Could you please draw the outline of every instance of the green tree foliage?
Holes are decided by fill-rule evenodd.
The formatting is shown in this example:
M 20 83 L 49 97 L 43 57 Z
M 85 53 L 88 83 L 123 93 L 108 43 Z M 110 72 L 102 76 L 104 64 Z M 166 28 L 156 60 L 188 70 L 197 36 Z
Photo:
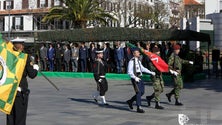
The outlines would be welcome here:
M 78 28 L 86 28 L 87 26 L 87 22 L 90 21 L 97 21 L 97 23 L 106 25 L 108 24 L 107 20 L 109 19 L 117 21 L 113 14 L 106 12 L 99 6 L 101 4 L 96 0 L 59 0 L 66 6 L 57 6 L 53 7 L 50 9 L 48 14 L 44 17 L 42 21 L 44 22 L 51 21 L 55 19 L 62 20 L 66 20 L 71 22 L 71 27 Z

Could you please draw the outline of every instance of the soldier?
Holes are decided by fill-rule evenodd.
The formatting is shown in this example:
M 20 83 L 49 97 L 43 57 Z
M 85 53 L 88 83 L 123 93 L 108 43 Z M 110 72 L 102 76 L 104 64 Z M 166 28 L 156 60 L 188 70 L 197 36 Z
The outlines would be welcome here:
M 180 102 L 179 103 L 180 91 L 183 87 L 183 83 L 181 74 L 182 66 L 183 63 L 188 63 L 193 64 L 193 61 L 184 60 L 179 57 L 178 55 L 180 51 L 180 46 L 178 45 L 174 45 L 173 47 L 174 51 L 169 58 L 168 65 L 169 65 L 170 73 L 173 74 L 174 85 L 174 89 L 169 93 L 166 94 L 167 97 L 169 102 L 171 102 L 171 96 L 174 95 L 175 95 L 175 105 L 180 106 L 184 105 Z
M 159 97 L 160 95 L 163 91 L 164 86 L 164 82 L 162 77 L 162 73 L 153 65 L 151 61 L 150 60 L 149 65 L 150 69 L 156 73 L 156 75 L 155 76 L 151 76 L 151 81 L 152 79 L 154 92 L 151 96 L 146 96 L 147 102 L 149 107 L 150 105 L 150 103 L 153 98 L 154 98 L 156 104 L 155 107 L 157 109 L 164 109 L 164 107 L 160 106 L 159 101 L 160 103 L 160 97 Z M 152 50 L 152 52 L 156 54 L 156 55 L 160 55 L 160 51 L 158 47 L 153 47 Z
M 28 84 L 27 79 L 26 77 L 28 76 L 33 79 L 34 78 L 37 76 L 37 73 L 39 69 L 39 66 L 35 64 L 32 63 L 31 60 L 30 56 L 27 57 L 26 65 L 24 69 L 23 75 L 20 82 L 19 86 L 17 89 L 17 93 L 13 107 L 10 115 L 7 115 L 7 125 L 26 125 L 26 120 L 28 101 L 28 97 L 30 92 L 28 88 Z M 17 39 L 19 38 L 12 40 L 14 47 L 13 49 L 16 51 L 22 52 L 24 48 L 24 43 L 25 39 Z
M 131 81 L 133 85 L 134 89 L 136 93 L 131 99 L 126 101 L 130 109 L 133 109 L 133 105 L 132 105 L 135 100 L 136 100 L 137 110 L 138 113 L 142 113 L 146 112 L 141 108 L 141 97 L 144 93 L 144 84 L 142 78 L 141 80 L 142 76 L 142 72 L 148 73 L 152 75 L 155 75 L 155 72 L 153 72 L 144 67 L 141 63 L 139 59 L 140 55 L 139 49 L 137 48 L 133 48 L 132 51 L 133 51 L 133 55 L 134 57 L 129 61 L 128 66 L 128 73 L 131 78 Z
M 108 105 L 108 103 L 106 101 L 105 97 L 105 93 L 106 93 L 108 89 L 108 85 L 107 81 L 105 77 L 106 71 L 106 65 L 105 61 L 102 60 L 103 56 L 103 50 L 98 50 L 96 51 L 97 57 L 97 58 L 94 63 L 94 69 L 93 67 L 94 77 L 97 84 L 97 91 L 93 96 L 94 100 L 97 102 L 98 99 L 101 100 L 101 104 L 104 105 Z

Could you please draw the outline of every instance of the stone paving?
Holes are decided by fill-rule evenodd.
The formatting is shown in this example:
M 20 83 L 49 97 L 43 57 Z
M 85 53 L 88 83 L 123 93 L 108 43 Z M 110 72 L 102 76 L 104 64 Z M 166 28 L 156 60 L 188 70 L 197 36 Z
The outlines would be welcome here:
M 146 90 L 143 99 L 142 105 L 145 112 L 143 115 L 135 112 L 136 107 L 134 104 L 134 110 L 130 111 L 125 101 L 135 94 L 130 82 L 125 80 L 108 80 L 109 84 L 109 89 L 106 95 L 107 100 L 110 106 L 104 107 L 97 105 L 91 97 L 91 95 L 96 89 L 94 79 L 54 78 L 49 78 L 61 89 L 58 91 L 51 86 L 43 77 L 38 77 L 33 80 L 29 80 L 29 86 L 31 91 L 30 96 L 27 119 L 27 125 L 103 125 L 179 125 L 178 118 L 178 114 L 184 114 L 189 118 L 188 125 L 222 125 L 222 86 L 222 81 L 220 78 L 216 79 L 214 78 L 197 81 L 190 83 L 186 83 L 182 92 L 181 100 L 186 105 L 179 107 L 174 105 L 174 100 L 170 104 L 164 94 L 171 90 L 172 86 L 169 82 L 166 84 L 164 93 L 161 96 L 161 104 L 166 108 L 163 110 L 158 110 L 154 108 L 154 102 L 152 102 L 151 107 L 147 107 L 147 104 L 145 100 L 145 96 L 152 94 L 153 90 L 152 89 L 151 83 L 146 83 Z M 0 111 L 0 125 L 5 125 L 5 115 Z

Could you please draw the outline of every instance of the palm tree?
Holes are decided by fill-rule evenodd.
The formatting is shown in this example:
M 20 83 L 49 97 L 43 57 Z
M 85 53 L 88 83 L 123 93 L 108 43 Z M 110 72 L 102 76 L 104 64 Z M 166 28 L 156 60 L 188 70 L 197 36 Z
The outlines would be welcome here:
M 86 28 L 87 24 L 88 21 L 92 21 L 93 20 L 98 22 L 98 23 L 107 25 L 108 24 L 107 20 L 109 19 L 117 21 L 117 20 L 113 15 L 109 13 L 104 11 L 103 9 L 99 7 L 100 2 L 99 4 L 98 0 L 61 0 L 59 1 L 66 5 L 64 6 L 58 6 L 52 7 L 49 11 L 49 13 L 45 16 L 44 17 L 42 21 L 44 22 L 51 21 L 55 19 L 71 21 L 71 27 L 78 28 Z

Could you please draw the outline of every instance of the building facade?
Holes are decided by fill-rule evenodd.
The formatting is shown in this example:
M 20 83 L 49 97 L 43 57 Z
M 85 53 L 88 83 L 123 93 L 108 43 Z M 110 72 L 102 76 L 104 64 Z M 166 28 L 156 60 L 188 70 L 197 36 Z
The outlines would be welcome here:
M 45 14 L 47 14 L 50 8 L 54 6 L 63 6 L 60 0 L 0 0 L 0 30 L 6 38 L 7 35 L 7 38 L 20 36 L 21 37 L 30 37 L 30 42 L 34 41 L 33 34 L 37 31 L 46 30 L 65 29 L 69 29 L 69 22 L 67 21 L 55 20 L 49 23 L 45 23 L 41 22 L 41 21 Z M 107 20 L 109 23 L 108 27 L 137 27 L 141 26 L 151 28 L 149 20 L 145 19 L 139 19 L 138 13 L 142 11 L 148 13 L 153 12 L 152 7 L 154 4 L 154 0 L 98 0 L 101 2 L 100 6 L 110 13 L 114 13 L 117 15 L 117 19 L 119 19 L 119 23 Z M 93 27 L 100 26 L 95 21 L 90 21 L 88 25 Z

